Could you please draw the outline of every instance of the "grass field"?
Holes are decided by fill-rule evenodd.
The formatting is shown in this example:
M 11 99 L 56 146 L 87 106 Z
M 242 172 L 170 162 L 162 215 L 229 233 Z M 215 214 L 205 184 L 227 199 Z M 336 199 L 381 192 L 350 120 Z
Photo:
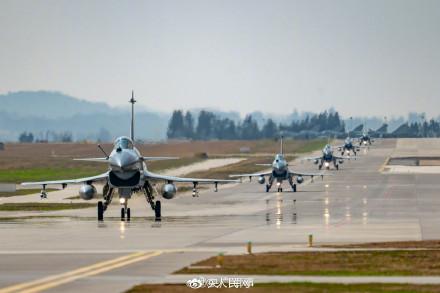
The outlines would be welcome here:
M 16 196 L 33 194 L 38 193 L 42 190 L 40 189 L 24 189 L 22 190 L 16 190 L 16 192 L 0 192 L 0 197 L 9 197 Z M 57 189 L 46 189 L 47 194 L 48 193 L 52 191 L 54 191 Z
M 94 144 L 76 143 L 62 143 L 46 144 L 36 143 L 32 144 L 6 143 L 4 151 L 0 151 L 0 183 L 19 183 L 29 181 L 58 180 L 86 177 L 103 173 L 108 170 L 108 164 L 96 162 L 74 161 L 75 158 L 104 157 L 103 153 Z M 267 162 L 271 162 L 273 155 L 280 151 L 279 141 L 271 140 L 259 140 L 255 141 L 213 141 L 171 142 L 167 144 L 139 144 L 135 145 L 143 156 L 177 156 L 181 159 L 148 162 L 148 169 L 153 172 L 159 172 L 164 170 L 183 166 L 202 161 L 201 153 L 207 153 L 208 157 L 225 156 L 242 156 L 248 154 L 272 154 L 267 158 Z M 325 140 L 316 140 L 302 141 L 285 139 L 284 153 L 299 153 L 319 149 L 325 144 Z M 257 168 L 250 167 L 254 161 L 252 157 L 248 162 L 243 161 L 239 170 L 261 170 L 261 167 Z M 219 170 L 212 175 L 220 174 L 222 178 L 228 178 L 229 173 Z M 241 147 L 249 147 L 251 152 L 244 154 L 239 152 Z M 112 144 L 101 144 L 108 153 L 112 150 Z M 264 157 L 254 162 L 261 162 Z
M 196 274 L 243 275 L 309 275 L 334 276 L 440 276 L 440 250 L 401 250 L 391 251 L 344 251 L 330 252 L 326 251 L 273 253 L 268 253 L 244 255 L 224 255 L 224 266 L 216 269 L 217 257 L 213 257 L 195 264 L 196 267 L 211 267 L 207 269 L 197 269 L 185 268 L 175 273 L 182 274 Z
M 254 284 L 254 286 L 248 289 L 246 288 L 224 288 L 220 289 L 214 288 L 208 288 L 192 289 L 185 285 L 142 285 L 136 286 L 125 292 L 128 293 L 163 293 L 173 292 L 177 293 L 192 292 L 258 292 L 279 292 L 283 293 L 285 292 L 324 293 L 342 293 L 361 292 L 378 293 L 397 292 L 401 293 L 432 292 L 440 292 L 440 285 L 419 285 L 397 284 L 352 284 L 348 285 L 342 284 L 318 283 L 264 283 L 262 284 Z
M 56 210 L 75 209 L 94 207 L 96 206 L 96 204 L 86 203 L 35 203 L 6 203 L 0 205 L 0 211 L 52 211 Z

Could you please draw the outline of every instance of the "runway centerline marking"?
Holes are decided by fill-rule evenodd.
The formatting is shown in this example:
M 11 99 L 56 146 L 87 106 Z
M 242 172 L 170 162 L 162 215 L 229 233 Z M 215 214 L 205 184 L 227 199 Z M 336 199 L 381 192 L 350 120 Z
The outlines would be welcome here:
M 151 252 L 153 253 L 143 252 L 139 252 L 95 264 L 63 273 L 47 277 L 33 281 L 11 286 L 0 290 L 0 293 L 10 293 L 14 292 L 29 293 L 38 292 L 45 290 L 64 284 L 72 282 L 76 280 L 95 275 L 125 266 L 157 256 L 165 252 L 163 251 Z

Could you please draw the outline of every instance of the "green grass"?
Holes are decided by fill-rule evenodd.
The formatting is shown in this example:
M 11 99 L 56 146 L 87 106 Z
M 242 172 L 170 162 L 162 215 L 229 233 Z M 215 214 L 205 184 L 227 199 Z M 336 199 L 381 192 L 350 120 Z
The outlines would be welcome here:
M 22 190 L 16 190 L 16 192 L 0 192 L 0 197 L 7 197 L 18 196 L 27 195 L 31 194 L 40 193 L 41 189 L 24 189 Z M 46 189 L 46 192 L 49 193 L 49 192 L 57 190 L 58 189 Z
M 0 211 L 52 211 L 57 210 L 74 209 L 87 208 L 96 206 L 96 204 L 86 203 L 7 203 L 0 205 Z
M 17 183 L 28 182 L 54 180 L 63 180 L 72 179 L 97 175 L 96 170 L 90 169 L 74 168 L 76 169 L 48 168 L 37 168 L 33 169 L 18 169 L 0 170 L 0 178 L 3 183 Z M 101 172 L 104 173 L 105 169 Z

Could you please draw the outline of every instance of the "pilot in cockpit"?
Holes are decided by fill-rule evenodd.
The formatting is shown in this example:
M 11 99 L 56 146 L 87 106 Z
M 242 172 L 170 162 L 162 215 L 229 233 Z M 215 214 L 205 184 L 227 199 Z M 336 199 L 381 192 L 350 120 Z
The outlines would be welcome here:
M 130 139 L 126 138 L 119 138 L 115 143 L 114 149 L 115 147 L 115 149 L 120 147 L 122 149 L 133 149 L 133 144 Z

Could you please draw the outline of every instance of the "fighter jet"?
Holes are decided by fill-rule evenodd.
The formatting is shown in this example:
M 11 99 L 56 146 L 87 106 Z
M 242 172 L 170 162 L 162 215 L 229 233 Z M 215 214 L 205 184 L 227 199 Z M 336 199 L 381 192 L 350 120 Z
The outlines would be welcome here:
M 333 149 L 337 148 L 339 152 L 340 151 L 341 151 L 341 155 L 344 155 L 345 151 L 347 155 L 350 155 L 350 150 L 354 152 L 355 157 L 357 153 L 355 152 L 360 151 L 361 148 L 367 148 L 367 146 L 354 146 L 353 143 L 353 139 L 348 135 L 343 145 L 333 146 L 332 147 Z
M 328 169 L 330 168 L 330 163 L 334 162 L 333 163 L 336 169 L 338 170 L 339 168 L 338 161 L 340 165 L 341 164 L 343 163 L 344 159 L 350 159 L 350 157 L 338 156 L 333 155 L 333 151 L 328 141 L 328 143 L 324 148 L 322 151 L 322 156 L 307 158 L 301 159 L 304 160 L 309 160 L 307 161 L 313 160 L 315 164 L 319 164 L 319 170 L 321 170 L 324 164 L 327 170 Z
M 364 131 L 361 137 L 358 138 L 359 145 L 366 145 L 367 143 L 368 142 L 371 147 L 371 143 L 374 142 L 374 138 L 371 137 L 368 131 Z
M 277 182 L 278 192 L 282 192 L 283 190 L 281 186 L 283 181 L 286 180 L 288 181 L 294 192 L 296 192 L 297 188 L 296 184 L 293 180 L 294 176 L 297 176 L 296 181 L 299 184 L 303 183 L 304 179 L 303 176 L 311 176 L 312 180 L 314 176 L 321 176 L 322 179 L 324 175 L 325 176 L 333 176 L 328 174 L 321 174 L 301 173 L 288 170 L 288 166 L 293 166 L 287 162 L 283 156 L 283 136 L 281 136 L 281 153 L 276 155 L 274 160 L 272 164 L 257 164 L 255 165 L 273 167 L 272 171 L 268 172 L 249 174 L 230 175 L 230 177 L 249 177 L 249 183 L 253 177 L 259 176 L 258 181 L 261 185 L 265 183 L 265 176 L 269 176 L 269 181 L 266 185 L 266 192 L 270 192 L 269 191 L 275 179 Z
M 79 160 L 103 162 L 109 164 L 109 170 L 105 173 L 91 177 L 68 180 L 63 180 L 36 182 L 26 182 L 21 185 L 42 185 L 41 197 L 46 199 L 46 185 L 51 184 L 61 184 L 63 188 L 72 183 L 84 183 L 79 190 L 80 197 L 85 200 L 90 200 L 97 196 L 97 190 L 92 184 L 99 181 L 104 182 L 103 193 L 104 202 L 98 201 L 98 220 L 102 222 L 104 212 L 112 201 L 114 190 L 118 189 L 119 197 L 119 201 L 123 207 L 121 209 L 121 220 L 130 220 L 130 208 L 128 208 L 128 201 L 134 192 L 142 191 L 148 203 L 154 211 L 156 219 L 159 222 L 161 218 L 161 203 L 159 200 L 155 201 L 155 196 L 153 190 L 159 196 L 154 183 L 164 181 L 165 183 L 161 189 L 161 196 L 166 199 L 171 199 L 175 197 L 177 193 L 177 188 L 173 182 L 193 182 L 193 197 L 198 196 L 197 187 L 198 183 L 214 183 L 215 187 L 213 191 L 217 192 L 219 182 L 240 182 L 240 180 L 232 180 L 187 178 L 173 177 L 155 174 L 147 170 L 145 162 L 153 160 L 179 159 L 175 157 L 142 157 L 134 145 L 134 103 L 135 103 L 133 91 L 130 103 L 132 104 L 131 127 L 131 137 L 122 136 L 116 139 L 113 149 L 109 156 L 99 144 L 98 146 L 105 155 L 104 158 L 77 159 Z

